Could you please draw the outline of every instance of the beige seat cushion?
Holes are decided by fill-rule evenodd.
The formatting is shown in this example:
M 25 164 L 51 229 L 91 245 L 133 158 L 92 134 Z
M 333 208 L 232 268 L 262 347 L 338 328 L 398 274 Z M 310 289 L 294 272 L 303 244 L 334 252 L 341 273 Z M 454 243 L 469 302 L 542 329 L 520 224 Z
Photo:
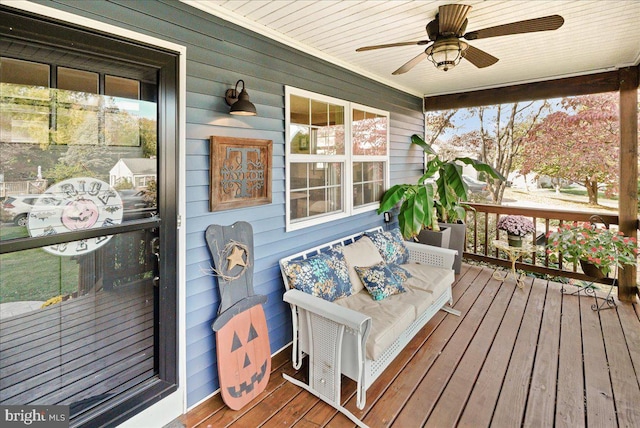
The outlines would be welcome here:
M 451 269 L 443 268 L 420 264 L 412 263 L 400 265 L 407 270 L 413 277 L 406 280 L 403 286 L 408 287 L 420 289 L 432 293 L 435 300 L 455 281 L 455 272 Z
M 352 294 L 356 294 L 363 290 L 364 286 L 355 269 L 355 266 L 362 267 L 368 267 L 383 262 L 383 260 L 377 248 L 369 238 L 365 236 L 355 242 L 343 247 L 343 254 L 348 267 L 350 280 L 352 285 Z
M 333 301 L 338 305 L 349 308 L 372 318 L 372 327 L 366 345 L 366 352 L 367 358 L 374 360 L 378 358 L 382 352 L 388 348 L 391 343 L 415 320 L 416 308 L 412 303 L 416 298 L 416 293 L 424 293 L 427 301 L 429 297 L 424 291 L 416 290 L 391 296 L 379 301 L 374 301 L 369 293 L 365 290 L 361 290 L 358 294 Z

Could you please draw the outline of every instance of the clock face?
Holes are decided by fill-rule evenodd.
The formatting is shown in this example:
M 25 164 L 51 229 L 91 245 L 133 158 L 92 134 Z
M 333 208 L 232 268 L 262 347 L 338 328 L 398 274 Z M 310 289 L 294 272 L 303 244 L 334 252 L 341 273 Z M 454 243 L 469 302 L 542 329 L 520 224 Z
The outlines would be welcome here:
M 37 200 L 30 212 L 27 226 L 31 236 L 43 236 L 102 227 L 121 223 L 123 216 L 123 205 L 119 194 L 106 182 L 93 178 L 83 177 L 65 180 L 55 184 L 46 190 Z M 45 247 L 44 250 L 54 255 L 69 256 L 84 254 L 95 250 L 108 242 L 111 236 L 99 236 L 99 237 Z

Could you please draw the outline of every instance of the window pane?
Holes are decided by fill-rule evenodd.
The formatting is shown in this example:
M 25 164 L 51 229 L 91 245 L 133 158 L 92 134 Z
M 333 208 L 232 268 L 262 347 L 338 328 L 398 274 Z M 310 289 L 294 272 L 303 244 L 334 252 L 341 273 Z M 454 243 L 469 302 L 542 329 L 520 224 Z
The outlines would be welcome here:
M 303 97 L 291 95 L 289 101 L 290 110 L 289 147 L 289 153 L 296 154 L 343 155 L 345 151 L 345 128 L 344 107 Z
M 383 192 L 385 179 L 384 175 L 385 167 L 385 162 L 355 162 L 353 165 L 353 177 L 354 182 L 353 191 L 353 202 L 355 207 L 379 202 Z
M 48 144 L 50 110 L 51 106 L 49 84 L 49 65 L 0 57 L 0 91 L 2 95 L 0 103 L 0 143 L 15 143 Z M 0 173 L 5 173 L 4 162 L 0 157 Z M 4 196 L 0 190 L 0 199 Z M 27 150 L 24 146 L 21 150 Z M 26 156 L 26 160 L 31 158 Z
M 97 94 L 99 89 L 99 76 L 97 73 L 61 67 L 57 67 L 57 72 L 57 88 L 72 91 L 93 94 Z
M 136 80 L 107 75 L 105 78 L 105 95 L 124 98 L 132 99 L 136 100 L 140 99 L 140 82 Z
M 320 102 L 315 100 L 311 100 L 311 124 L 318 127 L 326 127 L 329 125 L 328 106 L 327 102 Z
M 0 240 L 47 234 L 76 230 L 82 226 L 101 227 L 107 219 L 117 222 L 154 216 L 156 204 L 157 138 L 157 109 L 155 103 L 100 95 L 81 91 L 42 88 L 35 86 L 0 82 L 0 90 L 3 94 L 0 122 L 0 225 Z M 73 214 L 71 208 L 64 210 L 66 206 L 88 208 L 85 214 Z M 75 75 L 77 70 L 60 68 L 62 74 Z M 97 73 L 80 72 L 77 76 L 97 76 Z M 108 215 L 102 215 L 100 209 L 112 210 Z M 61 190 L 62 183 L 71 191 Z M 82 79 L 75 86 L 85 86 Z M 105 197 L 115 192 L 119 197 Z M 101 201 L 107 198 L 108 204 Z
M 289 134 L 291 139 L 290 144 L 290 153 L 297 154 L 310 154 L 310 128 L 306 126 L 291 124 L 289 128 L 290 130 Z
M 342 200 L 342 163 L 315 163 L 292 163 L 290 178 L 292 191 L 290 195 L 290 216 L 292 220 L 330 213 L 342 211 L 343 207 Z
M 71 415 L 96 405 L 156 375 L 153 313 L 156 303 L 156 289 L 152 283 L 154 256 L 150 248 L 154 235 L 146 230 L 111 237 L 105 246 L 94 252 L 72 257 L 58 256 L 39 248 L 0 255 L 0 301 L 4 305 L 0 315 L 0 348 L 2 352 L 2 381 L 0 391 L 3 403 L 27 405 L 71 405 Z M 75 247 L 78 243 L 69 243 L 68 247 Z
M 353 141 L 352 143 L 354 155 L 376 155 L 383 156 L 387 155 L 388 139 L 388 120 L 386 116 L 376 114 L 354 109 L 353 112 L 353 121 L 352 125 Z
M 290 122 L 300 124 L 306 125 L 310 125 L 310 99 L 305 97 L 301 97 L 292 95 L 290 97 Z
M 0 82 L 36 87 L 49 88 L 50 70 L 49 65 L 2 57 L 0 60 Z M 3 91 L 3 96 L 7 95 Z

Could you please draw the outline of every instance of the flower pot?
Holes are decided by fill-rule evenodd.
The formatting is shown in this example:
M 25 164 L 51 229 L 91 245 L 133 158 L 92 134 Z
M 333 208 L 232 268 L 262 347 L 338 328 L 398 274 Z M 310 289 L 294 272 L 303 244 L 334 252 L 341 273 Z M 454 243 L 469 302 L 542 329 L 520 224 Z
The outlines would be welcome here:
M 426 229 L 421 230 L 417 237 L 418 242 L 425 244 L 439 247 L 444 248 L 448 248 L 450 240 L 451 232 L 451 228 L 441 228 L 440 232 Z
M 582 269 L 585 274 L 593 278 L 597 279 L 601 279 L 606 277 L 606 276 L 599 267 L 586 260 L 580 259 L 580 264 Z
M 447 228 L 451 228 L 451 236 L 450 236 L 448 248 L 459 251 L 454 260 L 453 268 L 456 274 L 459 274 L 461 271 L 461 266 L 463 255 L 465 249 L 466 237 L 466 223 L 439 223 L 440 229 Z
M 514 247 L 522 247 L 523 239 L 521 236 L 508 234 L 507 237 L 509 246 Z

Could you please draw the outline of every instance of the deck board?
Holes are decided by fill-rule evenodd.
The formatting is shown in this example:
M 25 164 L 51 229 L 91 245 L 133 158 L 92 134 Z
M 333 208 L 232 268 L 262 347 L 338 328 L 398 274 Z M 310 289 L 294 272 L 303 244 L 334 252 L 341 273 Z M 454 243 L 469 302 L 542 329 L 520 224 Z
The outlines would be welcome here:
M 503 282 L 493 279 L 494 268 L 464 265 L 453 286 L 454 308 L 462 311 L 461 318 L 442 312 L 435 315 L 367 391 L 367 402 L 363 411 L 355 408 L 355 383 L 343 377 L 342 404 L 372 428 L 384 427 L 431 426 L 437 427 L 580 426 L 607 427 L 640 426 L 635 406 L 640 400 L 640 313 L 636 304 L 618 303 L 618 308 L 595 312 L 591 308 L 594 297 L 562 294 L 560 284 L 541 279 L 526 278 L 524 289 L 517 288 L 512 277 Z M 313 395 L 282 379 L 283 371 L 302 379 L 304 368 L 298 373 L 291 368 L 289 348 L 273 357 L 270 382 L 262 394 L 240 411 L 231 411 L 216 394 L 181 418 L 187 427 L 262 427 L 293 426 L 297 428 L 338 427 L 354 427 L 353 422 Z
M 551 283 L 547 290 L 545 304 L 535 357 L 534 366 L 529 391 L 525 416 L 524 425 L 533 427 L 554 426 L 556 389 L 548 387 L 556 384 L 558 365 L 558 356 L 560 340 L 561 312 L 562 302 L 557 295 L 560 291 L 560 287 L 555 287 Z
M 562 316 L 560 328 L 560 347 L 558 360 L 557 399 L 555 421 L 556 427 L 580 428 L 585 426 L 584 391 L 584 384 L 582 358 L 582 342 L 580 320 L 580 304 L 588 304 L 588 299 L 577 299 L 566 295 L 562 300 Z

